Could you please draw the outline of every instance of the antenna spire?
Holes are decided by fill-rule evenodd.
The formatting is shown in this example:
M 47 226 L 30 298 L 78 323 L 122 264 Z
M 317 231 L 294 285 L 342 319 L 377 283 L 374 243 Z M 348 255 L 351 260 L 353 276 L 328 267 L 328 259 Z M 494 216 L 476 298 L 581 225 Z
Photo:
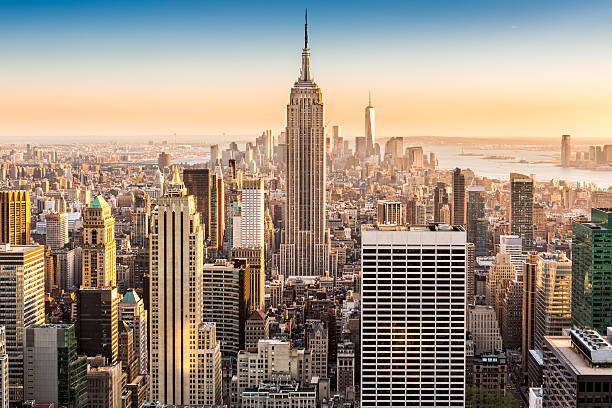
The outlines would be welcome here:
M 368 105 L 371 106 L 372 106 L 371 101 L 371 91 L 369 91 L 369 100 Z
M 305 43 L 304 48 L 308 48 L 308 32 L 307 15 L 307 9 L 305 9 Z

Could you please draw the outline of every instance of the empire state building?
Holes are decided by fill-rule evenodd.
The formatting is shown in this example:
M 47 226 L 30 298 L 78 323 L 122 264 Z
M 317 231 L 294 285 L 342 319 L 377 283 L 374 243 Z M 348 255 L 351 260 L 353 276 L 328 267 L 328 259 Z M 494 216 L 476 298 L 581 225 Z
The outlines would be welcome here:
M 281 246 L 281 273 L 287 276 L 302 276 L 323 275 L 328 268 L 329 256 L 329 244 L 326 239 L 325 194 L 326 179 L 325 168 L 325 144 L 323 114 L 323 106 L 320 89 L 312 79 L 310 72 L 310 52 L 308 45 L 307 18 L 305 28 L 305 42 L 302 54 L 301 74 L 291 89 L 290 100 L 287 106 L 287 119 L 286 134 L 287 142 L 286 203 L 283 242 Z

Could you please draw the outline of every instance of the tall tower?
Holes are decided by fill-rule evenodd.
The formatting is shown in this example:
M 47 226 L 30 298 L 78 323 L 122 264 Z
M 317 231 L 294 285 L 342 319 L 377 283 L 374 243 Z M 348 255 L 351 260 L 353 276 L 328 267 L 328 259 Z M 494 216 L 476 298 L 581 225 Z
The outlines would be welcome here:
M 84 221 L 82 257 L 83 261 L 82 265 L 83 287 L 90 288 L 112 287 L 116 286 L 116 246 L 114 228 L 115 220 L 111 213 L 111 208 L 102 196 L 97 196 L 89 207 L 84 212 Z
M 287 125 L 286 129 L 287 147 L 287 156 L 286 197 L 284 242 L 281 246 L 281 271 L 285 276 L 294 275 L 304 276 L 309 275 L 323 275 L 328 266 L 328 246 L 325 239 L 326 220 L 325 201 L 326 172 L 325 159 L 325 144 L 323 114 L 323 106 L 320 89 L 312 79 L 310 73 L 310 51 L 308 47 L 307 19 L 305 29 L 305 42 L 302 54 L 302 64 L 300 76 L 291 89 L 290 101 L 287 107 Z
M 45 216 L 47 226 L 46 239 L 46 245 L 55 251 L 61 248 L 69 242 L 68 221 L 66 213 L 50 213 Z
M 569 135 L 562 135 L 561 154 L 561 166 L 563 167 L 567 167 L 570 165 L 571 157 L 571 136 Z
M 371 93 L 369 93 L 368 105 L 365 109 L 365 127 L 366 149 L 366 156 L 372 156 L 375 152 L 374 144 L 375 142 L 375 110 L 371 102 Z
M 6 341 L 6 330 L 5 326 L 0 326 L 0 408 L 9 408 L 9 368 L 7 348 Z
M 264 188 L 262 179 L 249 179 L 243 181 L 241 196 L 242 201 L 241 206 L 241 215 L 233 217 L 233 247 L 241 247 L 260 248 L 264 246 Z
M 211 171 L 207 167 L 206 169 L 185 169 L 183 172 L 183 179 L 189 195 L 193 195 L 195 199 L 197 210 L 200 216 L 200 219 L 204 226 L 204 233 L 205 239 L 210 238 L 211 230 L 211 196 L 212 190 Z
M 532 178 L 518 173 L 510 173 L 511 195 L 511 214 L 510 218 L 511 224 L 511 234 L 521 236 L 524 251 L 531 251 L 534 245 L 533 234 L 534 230 L 533 221 L 534 193 L 534 182 Z
M 460 168 L 455 168 L 453 172 L 453 192 L 452 225 L 465 225 L 466 200 L 465 199 L 465 177 Z
M 150 345 L 151 365 L 151 399 L 166 404 L 182 405 L 197 404 L 200 384 L 198 380 L 198 332 L 201 321 L 202 302 L 203 234 L 193 195 L 188 195 L 175 167 L 173 179 L 169 185 L 167 194 L 158 200 L 158 210 L 152 215 L 151 238 L 151 273 L 150 294 L 151 310 Z
M 30 245 L 30 197 L 28 191 L 0 191 L 0 243 L 6 243 L 16 245 Z

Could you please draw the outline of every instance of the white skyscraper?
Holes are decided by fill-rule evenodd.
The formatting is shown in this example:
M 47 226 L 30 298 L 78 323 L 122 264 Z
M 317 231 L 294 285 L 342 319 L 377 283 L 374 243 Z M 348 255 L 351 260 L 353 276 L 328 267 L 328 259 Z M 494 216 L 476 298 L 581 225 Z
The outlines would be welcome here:
M 45 320 L 44 291 L 44 247 L 37 245 L 20 245 L 0 244 L 0 321 L 6 328 L 6 347 L 9 358 L 9 397 L 11 401 L 23 401 L 23 382 L 24 378 L 23 361 L 24 331 L 30 326 L 43 324 Z
M 371 100 L 371 94 L 369 94 L 369 98 L 368 105 L 365 109 L 365 127 L 366 149 L 366 156 L 372 156 L 375 152 L 375 109 L 372 105 Z
M 377 227 L 364 226 L 362 230 L 362 298 L 363 312 L 361 332 L 362 407 L 419 406 L 463 407 L 465 378 L 466 262 L 466 234 L 462 227 L 432 226 L 418 227 L 384 226 Z
M 151 399 L 166 404 L 182 405 L 197 404 L 200 391 L 198 373 L 198 334 L 201 321 L 202 299 L 203 234 L 193 196 L 188 195 L 175 167 L 173 179 L 169 184 L 167 194 L 158 200 L 158 209 L 153 214 L 151 228 L 151 326 L 150 330 L 151 348 Z
M 523 253 L 523 249 L 522 240 L 520 236 L 514 235 L 501 235 L 500 238 L 500 243 L 499 252 L 503 254 L 509 254 L 510 256 L 511 262 L 515 267 L 517 274 L 521 275 L 523 270 L 523 262 L 527 257 Z
M 148 334 L 147 321 L 147 311 L 144 306 L 144 302 L 133 289 L 129 289 L 120 302 L 118 308 L 118 319 L 126 323 L 134 332 L 134 349 L 139 361 L 139 374 L 148 374 L 148 353 L 147 338 Z
M 46 222 L 46 245 L 50 247 L 53 250 L 57 250 L 61 248 L 69 242 L 68 225 L 68 221 L 66 213 L 50 213 L 45 216 Z
M 242 185 L 241 198 L 241 215 L 233 217 L 233 247 L 247 247 L 254 248 L 263 247 L 264 243 L 264 193 L 263 180 L 260 179 L 244 180 Z
M 305 276 L 310 275 L 323 275 L 328 268 L 329 256 L 329 246 L 326 240 L 325 188 L 326 184 L 325 147 L 323 112 L 323 106 L 320 89 L 312 79 L 310 73 L 310 52 L 308 47 L 307 24 L 305 24 L 305 43 L 302 53 L 302 64 L 301 73 L 291 90 L 289 103 L 287 107 L 287 125 L 286 129 L 287 153 L 285 228 L 281 250 L 281 273 L 286 276 L 293 275 Z

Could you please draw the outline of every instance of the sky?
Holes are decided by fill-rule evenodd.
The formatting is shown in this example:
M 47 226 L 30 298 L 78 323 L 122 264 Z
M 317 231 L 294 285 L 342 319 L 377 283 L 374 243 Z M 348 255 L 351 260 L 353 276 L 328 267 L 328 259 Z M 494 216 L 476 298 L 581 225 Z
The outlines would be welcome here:
M 322 91 L 327 125 L 341 125 L 344 137 L 350 138 L 364 134 L 364 111 L 370 90 L 376 111 L 376 137 L 411 136 L 557 138 L 566 132 L 574 137 L 612 141 L 612 1 L 602 1 L 478 1 L 474 0 L 366 1 L 307 1 L 302 3 L 282 1 L 126 1 L 0 0 L 0 138 L 6 141 L 58 141 L 160 140 L 177 133 L 177 140 L 215 142 L 236 137 L 253 137 L 270 128 L 276 133 L 284 129 L 290 88 L 299 74 L 304 25 L 304 7 L 308 7 L 312 75 Z

